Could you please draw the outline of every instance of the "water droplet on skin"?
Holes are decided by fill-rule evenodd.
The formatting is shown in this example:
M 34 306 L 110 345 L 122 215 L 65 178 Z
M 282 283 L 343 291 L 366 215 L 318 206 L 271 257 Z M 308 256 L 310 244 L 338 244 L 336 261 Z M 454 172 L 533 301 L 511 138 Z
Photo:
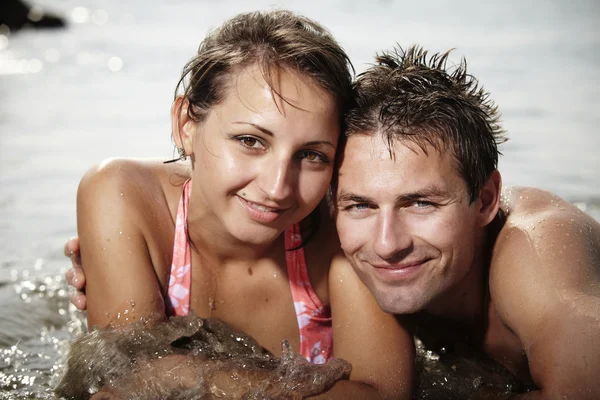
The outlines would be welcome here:
M 132 300 L 130 300 L 130 304 L 133 308 L 135 306 L 135 302 Z

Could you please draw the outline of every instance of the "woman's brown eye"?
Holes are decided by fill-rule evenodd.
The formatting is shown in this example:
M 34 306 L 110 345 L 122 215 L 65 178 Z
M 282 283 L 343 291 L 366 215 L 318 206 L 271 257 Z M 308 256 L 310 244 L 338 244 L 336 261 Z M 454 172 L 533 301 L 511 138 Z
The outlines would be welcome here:
M 325 164 L 329 163 L 329 161 L 326 156 L 321 153 L 314 151 L 304 151 L 299 154 L 301 158 L 309 162 L 314 163 L 325 163 Z
M 246 138 L 242 138 L 241 140 L 244 145 L 248 147 L 253 147 L 256 145 L 257 141 L 255 138 L 245 137 Z

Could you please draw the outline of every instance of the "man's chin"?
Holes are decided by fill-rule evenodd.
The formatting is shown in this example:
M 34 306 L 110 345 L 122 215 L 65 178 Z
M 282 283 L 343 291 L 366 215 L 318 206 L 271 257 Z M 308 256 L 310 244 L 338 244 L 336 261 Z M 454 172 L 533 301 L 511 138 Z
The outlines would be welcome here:
M 423 310 L 423 306 L 420 302 L 416 302 L 414 297 L 398 296 L 391 295 L 383 291 L 375 291 L 374 294 L 376 300 L 380 308 L 385 312 L 391 314 L 413 314 Z

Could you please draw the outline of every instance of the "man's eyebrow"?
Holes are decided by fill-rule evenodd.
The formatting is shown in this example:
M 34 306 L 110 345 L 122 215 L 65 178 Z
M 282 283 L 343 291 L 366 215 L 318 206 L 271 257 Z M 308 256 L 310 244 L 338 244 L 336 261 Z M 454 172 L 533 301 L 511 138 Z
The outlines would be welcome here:
M 238 121 L 234 121 L 233 124 L 243 124 L 252 126 L 258 130 L 259 130 L 265 134 L 270 136 L 274 136 L 274 134 L 269 130 L 261 126 L 250 122 Z
M 342 191 L 337 198 L 337 202 L 345 202 L 364 203 L 372 203 L 372 199 L 365 197 Z
M 448 196 L 448 191 L 443 189 L 438 186 L 429 186 L 424 188 L 423 188 L 413 192 L 402 194 L 397 197 L 397 202 L 405 202 L 414 201 L 419 199 L 435 197 L 444 197 Z

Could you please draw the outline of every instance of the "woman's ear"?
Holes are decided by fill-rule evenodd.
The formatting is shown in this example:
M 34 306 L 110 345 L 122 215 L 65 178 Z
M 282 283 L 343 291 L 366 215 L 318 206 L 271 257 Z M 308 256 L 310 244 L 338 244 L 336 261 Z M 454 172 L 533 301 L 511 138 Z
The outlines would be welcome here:
M 499 171 L 495 169 L 491 174 L 487 181 L 479 193 L 479 203 L 478 218 L 480 222 L 480 226 L 486 226 L 493 221 L 497 214 L 500 204 L 500 196 L 502 183 Z
M 189 101 L 185 96 L 177 96 L 172 106 L 171 111 L 172 136 L 177 147 L 184 150 L 185 155 L 190 156 L 193 154 L 193 141 L 194 135 L 197 125 L 195 121 L 188 115 Z

